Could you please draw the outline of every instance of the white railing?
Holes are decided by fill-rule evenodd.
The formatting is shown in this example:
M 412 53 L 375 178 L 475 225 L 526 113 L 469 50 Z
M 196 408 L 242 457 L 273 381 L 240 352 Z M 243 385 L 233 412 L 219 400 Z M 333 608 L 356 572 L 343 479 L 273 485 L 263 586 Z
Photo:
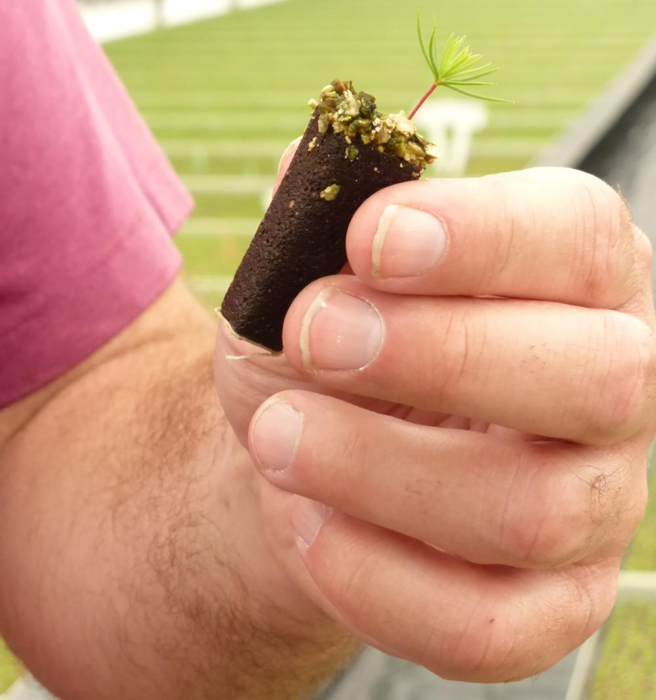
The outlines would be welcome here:
M 0 696 L 1 700 L 57 700 L 43 688 L 31 677 L 28 676 L 23 679 L 16 681 L 6 693 Z
M 91 33 L 98 41 L 103 42 L 146 33 L 159 28 L 181 24 L 238 10 L 244 10 L 261 5 L 284 1 L 282 0 L 78 0 L 83 17 Z

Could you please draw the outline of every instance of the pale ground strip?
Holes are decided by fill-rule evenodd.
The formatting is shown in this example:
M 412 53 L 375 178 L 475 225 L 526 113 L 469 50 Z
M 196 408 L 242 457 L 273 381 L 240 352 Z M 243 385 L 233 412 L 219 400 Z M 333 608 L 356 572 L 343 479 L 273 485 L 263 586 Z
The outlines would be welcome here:
M 222 14 L 236 10 L 243 10 L 284 0 L 162 0 L 158 3 L 154 0 L 113 0 L 108 2 L 96 1 L 81 3 L 82 16 L 92 36 L 100 43 L 151 32 L 161 26 L 172 26 Z
M 304 105 L 311 96 L 302 91 L 286 91 L 282 90 L 253 92 L 245 90 L 227 90 L 218 88 L 212 91 L 185 88 L 183 93 L 185 105 L 196 108 L 214 108 L 220 112 L 227 104 L 233 109 L 249 109 L 263 107 L 273 110 L 288 109 L 290 105 Z M 538 91 L 525 89 L 521 94 L 521 102 L 534 108 L 563 109 L 580 110 L 581 88 L 571 89 L 563 88 L 557 92 L 547 89 Z M 165 108 L 176 108 L 180 106 L 181 92 L 145 88 L 139 91 L 139 103 L 142 108 L 158 109 Z M 400 105 L 412 102 L 417 97 L 414 93 L 389 92 L 380 98 L 387 105 Z M 194 43 L 193 56 L 197 61 L 198 47 Z M 122 57 L 117 57 L 113 60 L 120 66 Z
M 122 77 L 134 88 L 138 82 L 144 88 L 164 87 L 169 81 L 162 76 L 153 76 L 152 72 L 144 65 L 130 64 L 120 68 Z M 608 77 L 608 72 L 602 62 L 590 62 L 590 64 L 581 64 L 570 75 L 569 83 L 573 85 L 580 85 L 584 92 L 587 85 L 593 84 L 602 85 L 602 81 Z M 237 78 L 245 84 L 251 84 L 261 78 L 262 70 L 260 63 L 255 62 L 236 64 L 232 70 L 232 75 Z M 386 69 L 386 79 L 391 84 L 403 84 L 408 75 L 406 67 L 394 65 Z M 225 80 L 217 73 L 215 78 L 210 77 L 205 83 L 208 88 L 220 88 L 225 85 Z M 188 69 L 183 65 L 172 65 L 171 71 L 167 70 L 167 75 L 174 77 L 178 74 L 188 78 Z M 553 70 L 564 70 L 571 64 L 572 58 L 568 57 L 563 64 L 553 64 Z M 321 51 L 321 46 L 313 46 L 307 51 Z M 271 51 L 280 51 L 280 46 L 273 45 Z M 335 44 L 328 44 L 325 49 L 333 49 Z M 238 52 L 241 47 L 236 45 L 233 52 Z M 198 83 L 192 80 L 189 87 Z M 519 85 L 515 88 L 520 91 L 523 86 Z M 330 75 L 329 80 L 335 77 Z M 407 107 L 415 106 L 412 104 Z
M 4 700 L 54 700 L 50 694 L 42 688 L 30 677 L 16 681 L 1 697 Z
M 229 142 L 211 145 L 203 142 L 163 142 L 164 149 L 169 157 L 188 160 L 193 173 L 181 175 L 183 182 L 194 193 L 205 194 L 209 193 L 259 196 L 272 187 L 274 175 L 229 174 L 225 175 L 206 173 L 201 172 L 210 169 L 211 161 L 238 160 L 247 170 L 250 162 L 257 164 L 261 159 L 268 159 L 276 163 L 288 144 L 283 140 L 276 142 L 262 142 L 262 149 L 252 142 Z M 523 141 L 499 139 L 495 141 L 474 136 L 471 158 L 529 158 L 544 141 L 531 139 Z M 433 168 L 439 171 L 439 162 Z
M 656 571 L 622 571 L 620 574 L 618 588 L 618 598 L 621 600 L 632 600 L 644 597 L 651 598 L 656 598 Z
M 200 159 L 241 160 L 246 166 L 249 160 L 266 159 L 278 160 L 288 144 L 286 139 L 268 140 L 252 140 L 244 141 L 232 139 L 182 140 L 172 140 L 164 139 L 159 142 L 170 158 L 188 158 L 193 161 Z M 474 144 L 474 156 L 481 158 L 507 158 L 530 159 L 540 147 L 548 141 L 541 136 L 520 138 L 486 136 L 482 134 L 476 137 Z
M 191 275 L 186 278 L 192 288 L 199 293 L 212 294 L 222 294 L 226 292 L 232 280 L 232 276 L 223 275 L 211 276 L 207 276 Z
M 260 196 L 272 186 L 274 178 L 272 175 L 198 175 L 180 175 L 183 182 L 193 193 L 209 193 L 243 195 L 255 195 Z
M 565 700 L 583 700 L 587 695 L 589 684 L 593 674 L 597 656 L 596 652 L 601 634 L 598 631 L 581 646 L 577 655 L 575 664 L 565 698 Z
M 268 158 L 275 159 L 280 158 L 287 143 L 284 139 L 270 140 L 252 140 L 244 141 L 232 139 L 228 140 L 193 140 L 160 140 L 160 144 L 169 157 L 188 157 L 192 158 L 202 153 L 213 158 L 237 159 L 245 161 L 256 158 Z
M 275 111 L 265 117 L 260 113 L 227 111 L 167 112 L 142 110 L 142 114 L 151 128 L 158 130 L 172 130 L 181 129 L 202 132 L 215 132 L 223 130 L 234 130 L 246 134 L 252 131 L 258 132 L 265 128 L 267 132 L 290 132 L 304 124 L 306 120 L 302 110 L 285 112 Z M 490 127 L 512 130 L 531 129 L 562 129 L 563 122 L 575 118 L 580 113 L 580 109 L 544 110 L 531 107 L 512 110 L 496 110 L 491 114 Z
M 548 28 L 545 34 L 533 36 L 533 32 L 538 30 L 531 27 L 530 40 L 519 36 L 512 37 L 504 36 L 500 38 L 492 36 L 478 37 L 476 43 L 477 50 L 486 53 L 499 47 L 508 47 L 523 51 L 540 52 L 541 56 L 551 56 L 562 61 L 567 62 L 563 57 L 567 51 L 575 51 L 586 57 L 602 54 L 620 53 L 622 55 L 636 51 L 636 37 L 631 34 L 614 37 L 607 36 L 587 37 L 587 46 L 582 46 L 580 37 L 555 36 L 552 26 Z M 307 55 L 308 48 L 334 48 L 334 35 L 314 32 L 308 35 L 295 36 L 294 45 L 287 48 L 291 54 Z M 365 53 L 372 49 L 380 49 L 380 43 L 376 34 L 369 35 L 358 32 L 358 45 Z M 204 32 L 200 26 L 196 33 L 194 47 L 209 48 L 212 44 L 213 28 L 207 28 Z M 393 50 L 397 45 L 407 49 L 407 40 L 403 37 L 394 37 L 386 36 L 386 49 Z M 278 47 L 280 43 L 275 34 L 261 36 L 261 45 L 265 48 Z M 242 44 L 239 36 L 226 37 L 225 45 L 231 48 Z M 572 86 L 568 83 L 562 87 L 566 92 Z M 139 50 L 148 51 L 149 46 L 142 46 Z M 639 31 L 639 36 L 644 37 L 643 33 Z M 90 0 L 91 4 L 98 0 Z M 268 3 L 260 1 L 260 5 Z
M 182 236 L 216 237 L 231 236 L 242 236 L 249 237 L 253 236 L 260 222 L 260 219 L 248 218 L 192 218 L 186 222 L 178 234 Z

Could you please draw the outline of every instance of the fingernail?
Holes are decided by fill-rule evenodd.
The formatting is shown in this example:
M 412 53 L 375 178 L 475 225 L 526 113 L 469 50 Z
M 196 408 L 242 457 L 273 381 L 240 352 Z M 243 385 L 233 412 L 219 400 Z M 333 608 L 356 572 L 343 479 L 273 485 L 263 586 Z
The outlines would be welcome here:
M 287 147 L 283 153 L 280 159 L 278 167 L 278 174 L 280 174 L 283 166 L 288 158 L 295 152 L 303 137 L 302 136 L 293 140 Z
M 264 469 L 275 470 L 284 470 L 290 466 L 294 458 L 301 433 L 303 421 L 303 415 L 285 402 L 275 399 L 263 406 L 255 417 L 251 435 L 252 444 L 257 460 Z
M 448 245 L 448 237 L 443 223 L 433 215 L 421 210 L 399 205 L 389 205 L 380 218 L 378 228 L 373 240 L 371 275 L 378 278 L 399 278 L 417 276 L 427 271 L 437 264 L 444 255 Z
M 297 536 L 307 548 L 310 546 L 316 538 L 328 515 L 330 510 L 326 505 L 300 496 L 295 496 L 291 505 L 290 512 L 290 517 L 292 528 Z
M 369 302 L 336 289 L 329 288 L 322 291 L 307 311 L 301 327 L 301 347 L 303 363 L 309 369 L 353 370 L 366 368 L 376 357 L 382 346 L 384 335 L 383 322 L 376 308 Z

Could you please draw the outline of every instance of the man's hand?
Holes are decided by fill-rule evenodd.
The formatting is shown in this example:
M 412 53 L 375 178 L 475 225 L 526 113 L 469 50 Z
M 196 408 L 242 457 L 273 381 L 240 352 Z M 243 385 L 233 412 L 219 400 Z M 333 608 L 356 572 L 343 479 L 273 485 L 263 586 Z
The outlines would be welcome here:
M 135 322 L 88 360 L 32 396 L 0 412 L 0 558 L 4 564 L 0 594 L 0 633 L 30 671 L 62 700 L 288 700 L 303 698 L 350 659 L 355 647 L 350 635 L 326 617 L 288 577 L 267 548 L 253 481 L 259 477 L 247 452 L 236 442 L 216 398 L 211 366 L 216 325 L 178 280 Z
M 654 316 L 650 284 L 651 246 L 633 225 L 622 199 L 601 181 L 573 170 L 541 169 L 470 180 L 416 182 L 392 187 L 372 197 L 354 217 L 346 242 L 352 274 L 320 280 L 301 292 L 287 316 L 284 331 L 285 357 L 252 356 L 241 362 L 225 358 L 252 352 L 223 325 L 216 355 L 218 388 L 227 416 L 263 474 L 261 500 L 269 542 L 288 575 L 323 609 L 360 638 L 385 651 L 418 662 L 444 677 L 473 681 L 508 681 L 541 672 L 580 644 L 602 624 L 613 606 L 621 556 L 646 507 L 646 454 L 655 429 Z

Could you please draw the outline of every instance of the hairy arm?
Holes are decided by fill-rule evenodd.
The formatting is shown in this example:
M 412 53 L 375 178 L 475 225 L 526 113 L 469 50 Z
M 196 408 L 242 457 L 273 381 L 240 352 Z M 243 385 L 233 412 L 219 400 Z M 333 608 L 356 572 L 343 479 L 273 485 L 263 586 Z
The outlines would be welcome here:
M 248 455 L 234 438 L 215 395 L 211 368 L 214 326 L 178 281 L 133 325 L 83 365 L 35 395 L 0 413 L 0 556 L 4 564 L 0 587 L 0 632 L 39 679 L 64 700 L 180 698 L 282 699 L 303 698 L 349 659 L 355 645 L 284 576 L 267 547 L 259 514 L 256 474 Z

